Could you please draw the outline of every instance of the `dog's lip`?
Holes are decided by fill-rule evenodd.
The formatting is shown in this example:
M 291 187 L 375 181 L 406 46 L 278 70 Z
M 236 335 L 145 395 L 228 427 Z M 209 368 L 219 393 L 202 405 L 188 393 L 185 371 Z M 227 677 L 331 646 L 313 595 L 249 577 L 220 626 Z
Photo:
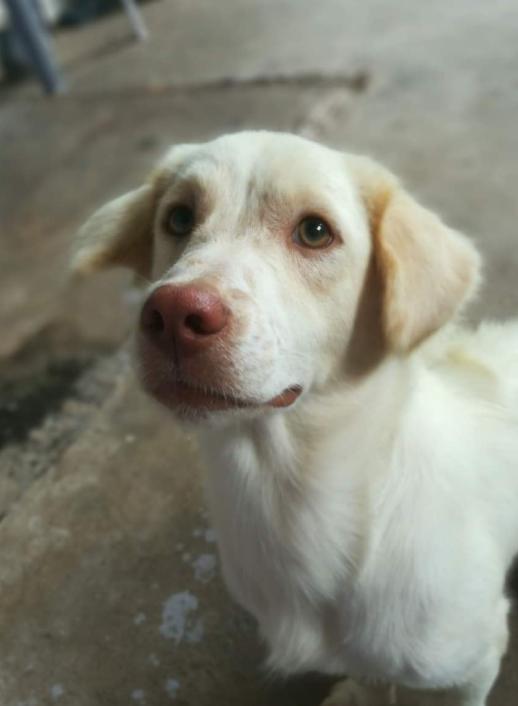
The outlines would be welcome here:
M 221 410 L 235 408 L 245 408 L 253 405 L 246 400 L 238 398 L 219 390 L 199 386 L 183 380 L 176 380 L 173 384 L 173 395 L 176 400 L 192 407 Z
M 294 403 L 302 393 L 302 387 L 299 385 L 294 385 L 286 389 L 278 395 L 273 398 L 266 403 L 267 405 L 272 407 L 279 408 L 287 407 Z
M 202 387 L 194 383 L 179 379 L 172 379 L 166 382 L 164 381 L 148 390 L 162 402 L 169 406 L 176 406 L 180 404 L 202 410 L 218 410 L 254 408 L 265 406 L 276 408 L 286 408 L 295 402 L 302 392 L 302 386 L 294 385 L 284 389 L 281 393 L 266 401 L 261 401 L 239 398 L 222 390 L 206 387 Z

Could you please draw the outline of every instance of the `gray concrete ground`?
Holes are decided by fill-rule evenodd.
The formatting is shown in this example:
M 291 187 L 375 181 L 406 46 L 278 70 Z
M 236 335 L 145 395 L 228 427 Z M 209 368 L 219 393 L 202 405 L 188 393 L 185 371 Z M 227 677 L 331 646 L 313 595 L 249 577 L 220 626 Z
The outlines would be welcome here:
M 230 602 L 219 576 L 216 549 L 200 491 L 200 469 L 194 442 L 140 394 L 133 383 L 124 342 L 132 317 L 128 275 L 116 271 L 87 282 L 66 281 L 65 265 L 71 234 L 87 214 L 104 200 L 138 183 L 166 145 L 248 127 L 293 130 L 339 147 L 373 154 L 397 171 L 421 198 L 478 241 L 487 259 L 487 284 L 471 316 L 508 316 L 518 310 L 518 250 L 516 244 L 518 161 L 518 64 L 516 48 L 518 8 L 507 2 L 476 0 L 431 3 L 335 0 L 218 1 L 162 0 L 143 8 L 152 35 L 149 44 L 135 45 L 123 15 L 57 38 L 57 49 L 73 90 L 59 100 L 42 99 L 35 83 L 0 92 L 1 217 L 0 300 L 0 706 L 40 706 L 57 703 L 69 706 L 186 705 L 308 706 L 319 703 L 329 682 L 311 675 L 280 684 L 261 672 L 262 649 L 251 620 Z M 518 702 L 518 624 L 513 643 L 490 706 L 515 706 Z M 426 700 L 407 694 L 406 703 L 423 706 Z

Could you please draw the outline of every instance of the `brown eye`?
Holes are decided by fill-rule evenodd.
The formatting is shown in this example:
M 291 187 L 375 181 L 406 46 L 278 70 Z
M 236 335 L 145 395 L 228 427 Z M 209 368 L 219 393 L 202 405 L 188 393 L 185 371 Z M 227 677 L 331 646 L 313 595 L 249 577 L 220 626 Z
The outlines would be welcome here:
M 321 219 L 317 217 L 309 217 L 302 220 L 297 227 L 294 234 L 294 240 L 300 245 L 313 249 L 324 248 L 330 245 L 334 238 L 327 224 Z
M 175 205 L 167 213 L 164 222 L 165 231 L 174 236 L 180 237 L 188 235 L 193 230 L 195 223 L 195 218 L 193 209 L 186 205 Z

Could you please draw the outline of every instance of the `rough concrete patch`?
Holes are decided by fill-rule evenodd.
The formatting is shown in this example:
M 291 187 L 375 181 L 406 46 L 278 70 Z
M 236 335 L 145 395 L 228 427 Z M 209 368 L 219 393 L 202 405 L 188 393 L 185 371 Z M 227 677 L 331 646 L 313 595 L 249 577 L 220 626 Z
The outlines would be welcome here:
M 124 351 L 108 356 L 93 348 L 82 349 L 79 342 L 74 350 L 61 349 L 57 353 L 41 336 L 36 355 L 26 351 L 2 368 L 4 382 L 0 382 L 0 424 L 1 428 L 0 447 L 0 520 L 33 482 L 53 467 L 65 449 L 71 444 L 97 412 L 99 404 L 108 396 L 119 376 L 129 367 L 128 354 Z
M 0 449 L 10 443 L 18 444 L 25 441 L 31 430 L 35 428 L 46 415 L 53 412 L 71 393 L 75 383 L 81 374 L 92 362 L 88 356 L 74 357 L 63 356 L 58 359 L 48 361 L 44 368 L 29 373 L 17 379 L 9 379 L 0 383 Z

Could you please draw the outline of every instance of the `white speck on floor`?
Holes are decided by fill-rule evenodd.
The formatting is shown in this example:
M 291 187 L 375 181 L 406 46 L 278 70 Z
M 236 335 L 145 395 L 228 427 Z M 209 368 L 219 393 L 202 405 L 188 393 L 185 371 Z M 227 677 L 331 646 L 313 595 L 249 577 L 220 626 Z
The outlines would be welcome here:
M 176 549 L 179 551 L 183 551 L 185 544 L 181 542 L 178 542 L 176 545 Z
M 187 632 L 186 637 L 187 642 L 191 644 L 196 644 L 202 641 L 204 634 L 204 626 L 202 618 L 199 618 L 190 630 Z
M 208 582 L 214 577 L 216 569 L 217 560 L 215 554 L 202 554 L 196 559 L 192 563 L 196 579 L 204 583 Z
M 125 442 L 130 444 L 135 442 L 136 437 L 132 434 L 127 434 L 125 437 Z
M 193 537 L 201 537 L 203 533 L 203 529 L 199 528 L 195 528 L 197 529 L 194 529 L 193 534 L 192 532 Z
M 164 638 L 171 639 L 177 644 L 181 642 L 187 632 L 191 632 L 195 627 L 191 614 L 197 610 L 198 606 L 198 599 L 188 591 L 174 594 L 164 602 L 162 612 L 162 623 L 159 629 Z
M 139 612 L 134 618 L 134 624 L 136 625 L 140 625 L 146 621 L 146 616 L 143 612 Z
M 205 539 L 208 543 L 215 543 L 217 538 L 215 530 L 211 528 L 210 528 L 205 531 L 204 537 Z
M 171 699 L 175 699 L 181 683 L 177 680 L 171 678 L 166 680 L 165 689 L 168 695 Z
M 191 555 L 189 552 L 185 552 L 182 556 L 182 560 L 185 562 L 187 562 L 191 559 Z
M 150 654 L 148 658 L 148 660 L 151 665 L 156 667 L 160 665 L 160 661 L 158 657 L 154 654 Z
M 145 694 L 144 690 L 140 689 L 134 689 L 131 694 L 131 698 L 136 702 L 141 704 L 143 703 L 145 698 Z
M 50 695 L 53 701 L 57 701 L 64 695 L 65 691 L 62 685 L 60 684 L 55 684 L 50 687 Z

